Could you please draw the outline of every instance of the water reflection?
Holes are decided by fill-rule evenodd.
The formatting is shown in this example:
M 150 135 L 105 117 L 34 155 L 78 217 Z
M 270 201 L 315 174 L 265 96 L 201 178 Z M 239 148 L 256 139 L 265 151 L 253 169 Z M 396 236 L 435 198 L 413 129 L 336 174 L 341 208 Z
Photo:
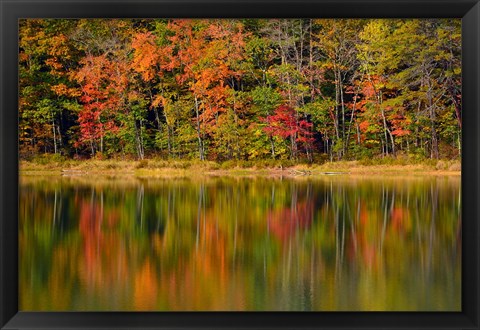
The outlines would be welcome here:
M 461 310 L 461 248 L 460 177 L 382 179 L 368 179 L 335 177 L 295 180 L 258 178 L 254 179 L 216 178 L 201 180 L 147 180 L 104 178 L 51 178 L 21 177 L 19 224 L 20 264 L 20 310 L 119 310 L 255 310 L 350 311 Z

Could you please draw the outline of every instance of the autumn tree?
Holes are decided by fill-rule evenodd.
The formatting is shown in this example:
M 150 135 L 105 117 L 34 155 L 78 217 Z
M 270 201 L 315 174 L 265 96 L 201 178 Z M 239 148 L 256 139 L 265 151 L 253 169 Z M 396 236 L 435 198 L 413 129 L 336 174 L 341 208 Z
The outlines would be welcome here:
M 73 136 L 76 118 L 79 107 L 78 100 L 79 94 L 76 84 L 70 81 L 68 74 L 78 66 L 79 54 L 70 41 L 67 35 L 74 29 L 75 21 L 57 20 L 20 20 L 19 62 L 19 83 L 20 87 L 19 100 L 19 112 L 21 120 L 19 128 L 22 153 L 51 152 L 58 154 L 68 154 L 68 148 Z
M 335 139 L 333 143 L 339 145 L 336 149 L 338 150 L 338 157 L 342 157 L 346 154 L 348 145 L 347 136 L 351 127 L 348 123 L 347 116 L 346 101 L 347 84 L 351 78 L 357 72 L 358 68 L 357 48 L 355 47 L 359 42 L 359 30 L 361 31 L 364 24 L 364 20 L 354 20 L 321 19 L 313 21 L 317 28 L 312 37 L 312 42 L 318 54 L 317 65 L 322 67 L 326 71 L 325 75 L 327 80 L 333 81 L 334 87 L 334 97 L 335 103 L 333 121 L 335 129 Z M 351 119 L 353 115 L 354 110 L 352 110 Z
M 297 154 L 298 143 L 301 143 L 307 151 L 313 141 L 311 129 L 312 124 L 305 120 L 298 120 L 295 110 L 286 104 L 278 107 L 272 115 L 268 116 L 265 120 L 268 124 L 264 129 L 268 134 L 286 139 L 289 139 L 290 143 L 291 158 L 294 159 Z

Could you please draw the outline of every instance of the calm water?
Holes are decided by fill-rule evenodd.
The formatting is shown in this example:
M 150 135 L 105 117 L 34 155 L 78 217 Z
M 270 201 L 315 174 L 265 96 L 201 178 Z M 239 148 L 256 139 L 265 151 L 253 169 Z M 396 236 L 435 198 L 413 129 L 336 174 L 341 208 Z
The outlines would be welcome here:
M 19 224 L 20 310 L 165 311 L 177 310 L 324 311 L 347 311 L 461 310 L 461 252 L 460 177 L 450 177 L 361 179 L 357 178 L 327 177 L 317 179 L 217 178 L 198 180 L 181 179 L 155 180 L 74 177 L 37 178 L 21 177 Z

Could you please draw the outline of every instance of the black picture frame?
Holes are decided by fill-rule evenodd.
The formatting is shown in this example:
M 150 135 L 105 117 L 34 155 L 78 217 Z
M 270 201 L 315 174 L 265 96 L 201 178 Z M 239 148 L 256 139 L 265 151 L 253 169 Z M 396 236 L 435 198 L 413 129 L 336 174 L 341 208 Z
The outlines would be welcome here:
M 0 329 L 56 329 L 74 328 L 81 329 L 192 328 L 238 329 L 249 328 L 316 329 L 337 328 L 410 328 L 479 329 L 479 222 L 480 118 L 478 112 L 480 108 L 480 7 L 478 0 L 254 0 L 69 0 L 0 0 L 0 52 L 1 56 L 0 79 L 0 242 L 1 246 L 0 263 Z M 453 17 L 462 18 L 463 125 L 462 133 L 462 312 L 253 312 L 18 312 L 18 301 L 18 114 L 17 106 L 18 84 L 17 76 L 18 36 L 18 19 L 23 18 L 80 18 L 143 18 L 214 17 L 237 18 L 293 18 L 297 17 L 360 18 L 366 17 L 402 18 Z

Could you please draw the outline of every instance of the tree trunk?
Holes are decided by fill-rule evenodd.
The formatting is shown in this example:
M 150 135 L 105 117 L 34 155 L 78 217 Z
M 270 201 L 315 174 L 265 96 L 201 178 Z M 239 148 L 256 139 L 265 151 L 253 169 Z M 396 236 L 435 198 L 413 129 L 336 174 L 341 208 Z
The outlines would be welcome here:
M 167 126 L 167 142 L 168 156 L 171 157 L 172 151 L 172 130 L 174 129 L 169 127 L 171 126 Z
M 196 113 L 197 133 L 198 143 L 199 153 L 199 157 L 201 161 L 205 160 L 204 155 L 204 150 L 202 138 L 201 134 L 200 123 L 199 110 L 198 99 L 196 95 L 195 98 L 195 109 Z
M 142 142 L 141 135 L 141 127 L 139 128 L 136 120 L 135 123 L 135 133 L 137 154 L 139 158 L 143 160 L 144 159 L 144 155 Z
M 275 148 L 274 141 L 272 136 L 269 136 L 271 147 L 271 155 L 274 160 L 275 158 Z
M 53 118 L 52 120 L 52 127 L 53 135 L 54 149 L 54 153 L 57 154 L 57 142 L 56 135 L 55 122 Z
M 94 146 L 93 139 L 90 139 L 91 154 L 93 158 L 94 154 L 95 156 L 95 150 Z
M 427 77 L 427 81 L 428 87 L 427 95 L 429 110 L 430 123 L 431 137 L 431 150 L 430 155 L 433 160 L 433 158 L 438 159 L 439 157 L 438 143 L 438 139 L 435 122 L 436 118 L 435 106 L 433 103 L 432 87 L 431 84 L 429 77 Z
M 346 149 L 345 132 L 345 108 L 343 91 L 343 87 L 342 78 L 340 70 L 338 72 L 339 82 L 340 100 L 342 112 L 342 158 L 345 154 Z
M 340 97 L 339 88 L 339 78 L 337 75 L 337 70 L 335 70 L 335 108 L 334 121 L 335 131 L 337 139 L 339 139 L 340 135 L 339 134 L 338 112 L 339 101 Z

